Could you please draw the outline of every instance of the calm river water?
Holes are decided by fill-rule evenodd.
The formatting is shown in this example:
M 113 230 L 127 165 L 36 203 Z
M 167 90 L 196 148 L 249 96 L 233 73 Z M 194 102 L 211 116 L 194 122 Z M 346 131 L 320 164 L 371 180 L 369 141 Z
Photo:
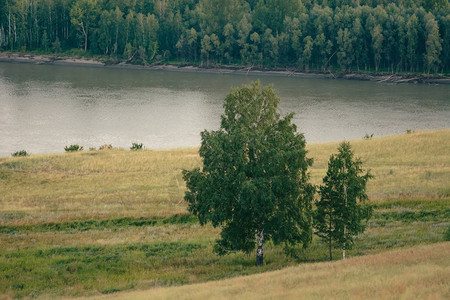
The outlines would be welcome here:
M 32 153 L 63 152 L 66 145 L 75 144 L 83 145 L 86 149 L 104 144 L 127 148 L 134 142 L 143 143 L 146 148 L 163 149 L 200 145 L 200 131 L 219 129 L 223 100 L 229 89 L 259 79 L 264 84 L 272 84 L 281 100 L 279 110 L 281 114 L 295 112 L 294 122 L 305 135 L 307 142 L 319 142 L 361 138 L 366 134 L 377 136 L 404 133 L 407 129 L 418 130 L 445 128 L 450 127 L 450 85 L 405 84 L 393 85 L 380 83 L 342 80 L 310 79 L 267 76 L 255 76 L 183 73 L 159 71 L 63 66 L 0 63 L 0 156 L 7 156 L 15 151 L 24 149 Z

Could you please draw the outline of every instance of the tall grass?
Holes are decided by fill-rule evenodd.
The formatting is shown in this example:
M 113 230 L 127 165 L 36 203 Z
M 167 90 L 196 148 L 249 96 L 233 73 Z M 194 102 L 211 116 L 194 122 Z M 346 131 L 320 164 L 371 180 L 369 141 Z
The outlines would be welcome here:
M 107 151 L 96 151 L 51 155 L 39 155 L 18 159 L 0 158 L 0 192 L 2 205 L 0 213 L 8 216 L 0 218 L 0 224 L 23 224 L 39 222 L 62 221 L 92 218 L 111 218 L 133 216 L 166 216 L 186 212 L 186 207 L 183 200 L 184 186 L 181 173 L 182 168 L 192 168 L 201 164 L 194 149 L 166 151 L 127 151 L 115 149 Z
M 425 299 L 448 299 L 450 292 L 448 281 L 450 277 L 450 257 L 449 252 L 450 242 L 432 245 L 393 251 L 381 254 L 365 256 L 332 263 L 328 262 L 324 263 L 306 264 L 277 271 L 255 275 L 180 287 L 162 288 L 124 293 L 120 293 L 98 299 L 350 299 L 410 299 L 414 298 Z
M 201 165 L 196 148 L 167 151 L 151 151 L 147 150 L 133 152 L 116 149 L 108 151 L 91 151 L 87 152 L 0 159 L 1 224 L 20 224 L 93 218 L 107 218 L 153 216 L 167 216 L 186 212 L 186 205 L 183 198 L 185 188 L 181 173 L 181 169 L 191 169 Z M 368 185 L 368 194 L 372 200 L 392 199 L 396 198 L 417 199 L 431 198 L 437 199 L 450 197 L 450 156 L 447 151 L 450 147 L 450 130 L 440 130 L 355 141 L 351 142 L 356 156 L 361 157 L 366 167 L 376 176 Z M 322 144 L 308 144 L 309 157 L 314 158 L 314 164 L 311 170 L 312 183 L 319 184 L 325 174 L 330 154 L 335 152 L 339 142 Z
M 308 249 L 295 248 L 289 249 L 290 256 L 285 256 L 285 249 L 267 243 L 265 265 L 261 268 L 254 267 L 254 257 L 239 253 L 220 258 L 211 252 L 219 231 L 209 226 L 201 227 L 194 218 L 187 215 L 187 208 L 183 198 L 185 188 L 180 171 L 200 166 L 201 162 L 195 149 L 182 149 L 167 151 L 130 151 L 112 149 L 107 151 L 95 151 L 50 155 L 36 155 L 18 158 L 0 158 L 0 294 L 16 297 L 107 294 L 115 291 L 200 282 L 274 270 L 304 262 L 327 260 L 327 247 L 316 238 Z M 350 256 L 382 252 L 389 249 L 443 241 L 450 225 L 449 168 L 450 129 L 351 142 L 355 152 L 376 177 L 368 186 L 375 212 L 364 234 L 357 237 L 354 249 L 349 251 Z M 338 147 L 337 143 L 308 144 L 309 154 L 315 161 L 311 174 L 312 181 L 318 184 L 325 173 L 329 156 Z M 340 249 L 334 249 L 336 258 Z

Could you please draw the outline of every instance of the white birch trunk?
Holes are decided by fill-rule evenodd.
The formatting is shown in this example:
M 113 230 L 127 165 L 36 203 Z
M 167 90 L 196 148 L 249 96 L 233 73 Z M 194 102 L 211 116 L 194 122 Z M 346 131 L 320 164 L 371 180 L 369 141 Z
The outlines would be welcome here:
M 259 266 L 263 264 L 263 249 L 264 235 L 264 231 L 262 230 L 258 230 L 257 233 L 257 244 L 256 261 L 256 265 Z
M 345 180 L 345 174 L 346 170 L 345 159 L 344 162 L 344 170 L 343 168 L 344 180 L 343 185 L 344 191 L 345 203 L 345 207 L 347 207 L 347 201 L 348 203 L 347 196 L 347 188 Z M 345 250 L 346 242 L 345 244 L 346 236 L 346 224 L 344 224 L 344 228 L 343 232 L 344 236 L 343 251 L 343 260 L 345 260 Z M 345 220 L 344 221 L 345 223 Z

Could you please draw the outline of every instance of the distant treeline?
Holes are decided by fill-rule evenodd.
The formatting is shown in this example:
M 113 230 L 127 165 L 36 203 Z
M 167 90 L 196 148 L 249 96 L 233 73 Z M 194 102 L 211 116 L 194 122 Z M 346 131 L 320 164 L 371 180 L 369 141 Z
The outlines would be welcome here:
M 100 54 L 110 56 L 113 60 L 124 59 L 137 63 L 173 60 L 209 66 L 220 64 L 236 64 L 249 67 L 278 68 L 294 68 L 298 70 L 326 70 L 334 67 L 344 71 L 362 70 L 400 72 L 448 72 L 450 65 L 450 7 L 447 0 L 398 0 L 394 1 L 376 0 L 217 0 L 0 0 L 0 50 L 27 51 L 66 51 L 77 48 L 90 54 Z

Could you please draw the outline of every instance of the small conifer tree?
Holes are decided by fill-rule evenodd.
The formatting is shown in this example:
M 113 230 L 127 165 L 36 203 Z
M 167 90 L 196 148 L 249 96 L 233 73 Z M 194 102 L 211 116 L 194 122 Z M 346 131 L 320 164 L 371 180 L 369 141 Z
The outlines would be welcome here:
M 365 228 L 365 222 L 370 218 L 372 211 L 371 207 L 362 203 L 369 199 L 366 193 L 366 183 L 372 177 L 369 172 L 364 172 L 362 168 L 362 162 L 359 158 L 354 159 L 350 144 L 347 142 L 342 142 L 339 147 L 337 155 L 331 155 L 328 165 L 327 173 L 323 180 L 323 184 L 319 189 L 320 199 L 316 204 L 317 208 L 315 214 L 314 225 L 317 235 L 329 243 L 329 256 L 332 261 L 332 245 L 333 241 L 342 246 L 343 254 L 343 259 L 345 259 L 345 249 L 350 249 L 353 244 L 353 237 L 358 234 L 364 232 Z

